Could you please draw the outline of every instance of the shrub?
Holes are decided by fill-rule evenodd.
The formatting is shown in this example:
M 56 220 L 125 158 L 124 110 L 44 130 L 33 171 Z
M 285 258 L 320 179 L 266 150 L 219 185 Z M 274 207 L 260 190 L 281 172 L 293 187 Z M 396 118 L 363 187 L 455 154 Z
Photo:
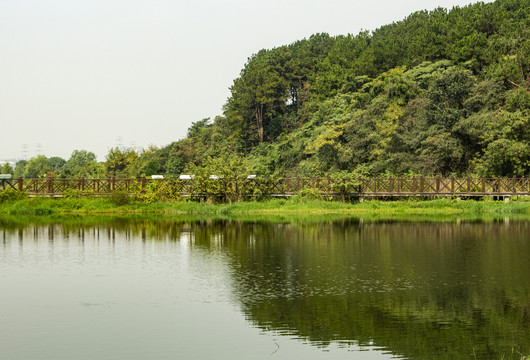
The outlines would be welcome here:
M 114 205 L 118 206 L 122 206 L 127 205 L 131 202 L 131 198 L 129 194 L 125 192 L 121 191 L 115 191 L 110 195 L 110 200 Z
M 183 200 L 176 182 L 179 181 L 174 179 L 169 179 L 169 180 L 157 182 L 159 181 L 148 183 L 145 189 L 145 192 L 136 194 L 135 197 L 136 200 L 146 203 L 150 203 L 162 201 L 163 202 L 171 202 L 176 201 Z
M 320 190 L 316 188 L 307 188 L 303 189 L 296 195 L 301 198 L 312 199 L 321 199 L 324 197 L 323 196 Z
M 23 192 L 12 189 L 6 189 L 4 190 L 0 190 L 0 203 L 3 203 L 23 199 L 27 197 L 27 194 Z

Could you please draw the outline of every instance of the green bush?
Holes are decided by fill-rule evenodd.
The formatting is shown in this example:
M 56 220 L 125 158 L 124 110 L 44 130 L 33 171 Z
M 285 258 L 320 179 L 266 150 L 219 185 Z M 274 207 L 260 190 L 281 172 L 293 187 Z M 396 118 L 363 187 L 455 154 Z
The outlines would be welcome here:
M 65 198 L 70 199 L 76 199 L 89 197 L 93 195 L 93 191 L 87 191 L 72 189 L 67 189 L 62 192 L 62 196 Z
M 6 189 L 4 190 L 0 190 L 0 203 L 2 203 L 19 200 L 27 197 L 27 194 L 23 192 L 12 189 Z
M 110 195 L 110 200 L 114 205 L 119 206 L 124 206 L 130 204 L 131 200 L 131 196 L 126 192 L 122 191 L 115 191 Z
M 304 188 L 306 189 L 302 189 L 297 195 L 299 198 L 314 199 L 321 199 L 324 197 L 323 196 L 320 190 L 315 188 Z
M 181 195 L 179 191 L 179 187 L 176 179 L 171 179 L 163 181 L 157 181 L 148 183 L 146 187 L 144 192 L 135 194 L 134 199 L 147 204 L 157 202 L 171 202 L 180 201 L 184 199 Z
M 243 197 L 252 193 L 249 187 L 250 183 L 246 180 L 248 172 L 248 166 L 246 162 L 243 158 L 236 156 L 230 157 L 216 158 L 208 157 L 200 167 L 190 163 L 188 169 L 189 173 L 194 175 L 194 181 L 197 186 L 193 195 L 205 196 L 209 202 L 216 202 L 231 203 L 237 201 L 241 201 Z

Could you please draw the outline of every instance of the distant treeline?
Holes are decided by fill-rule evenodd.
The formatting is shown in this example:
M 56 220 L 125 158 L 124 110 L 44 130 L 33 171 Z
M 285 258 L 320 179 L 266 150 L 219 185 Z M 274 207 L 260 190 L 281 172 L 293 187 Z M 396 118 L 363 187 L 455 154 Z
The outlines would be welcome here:
M 139 154 L 132 150 L 111 149 L 104 163 L 97 163 L 93 153 L 75 150 L 70 159 L 38 157 L 18 163 L 13 171 L 17 176 L 38 177 L 47 173 L 65 177 L 177 175 L 205 167 L 216 173 L 231 166 L 244 173 L 283 176 L 317 176 L 342 173 L 358 176 L 417 174 L 429 175 L 528 176 L 530 171 L 530 2 L 526 0 L 498 0 L 492 3 L 416 12 L 405 19 L 370 32 L 332 37 L 324 33 L 270 50 L 262 50 L 250 57 L 233 85 L 222 116 L 195 122 L 188 130 L 187 137 L 161 148 L 153 147 Z

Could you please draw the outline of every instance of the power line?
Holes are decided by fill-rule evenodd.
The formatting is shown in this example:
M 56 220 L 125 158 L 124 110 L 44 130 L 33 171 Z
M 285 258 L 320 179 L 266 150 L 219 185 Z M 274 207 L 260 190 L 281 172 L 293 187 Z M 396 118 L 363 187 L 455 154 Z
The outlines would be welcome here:
M 27 160 L 28 156 L 28 144 L 22 144 L 22 158 L 23 160 Z

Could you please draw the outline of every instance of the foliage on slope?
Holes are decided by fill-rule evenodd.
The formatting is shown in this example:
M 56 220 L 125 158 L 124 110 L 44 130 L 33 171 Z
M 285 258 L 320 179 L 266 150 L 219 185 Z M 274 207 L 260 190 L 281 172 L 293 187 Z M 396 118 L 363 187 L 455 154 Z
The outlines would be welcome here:
M 193 124 L 186 139 L 174 144 L 182 161 L 180 172 L 184 171 L 187 163 L 201 164 L 207 157 L 246 157 L 251 172 L 287 175 L 309 175 L 342 172 L 369 175 L 385 173 L 462 174 L 470 173 L 493 176 L 521 176 L 530 174 L 529 118 L 530 112 L 530 4 L 525 0 L 500 0 L 489 4 L 480 3 L 461 8 L 417 12 L 402 21 L 382 27 L 371 33 L 332 37 L 326 34 L 318 34 L 292 44 L 258 52 L 250 58 L 233 85 L 223 116 L 218 117 L 211 123 L 205 120 Z

